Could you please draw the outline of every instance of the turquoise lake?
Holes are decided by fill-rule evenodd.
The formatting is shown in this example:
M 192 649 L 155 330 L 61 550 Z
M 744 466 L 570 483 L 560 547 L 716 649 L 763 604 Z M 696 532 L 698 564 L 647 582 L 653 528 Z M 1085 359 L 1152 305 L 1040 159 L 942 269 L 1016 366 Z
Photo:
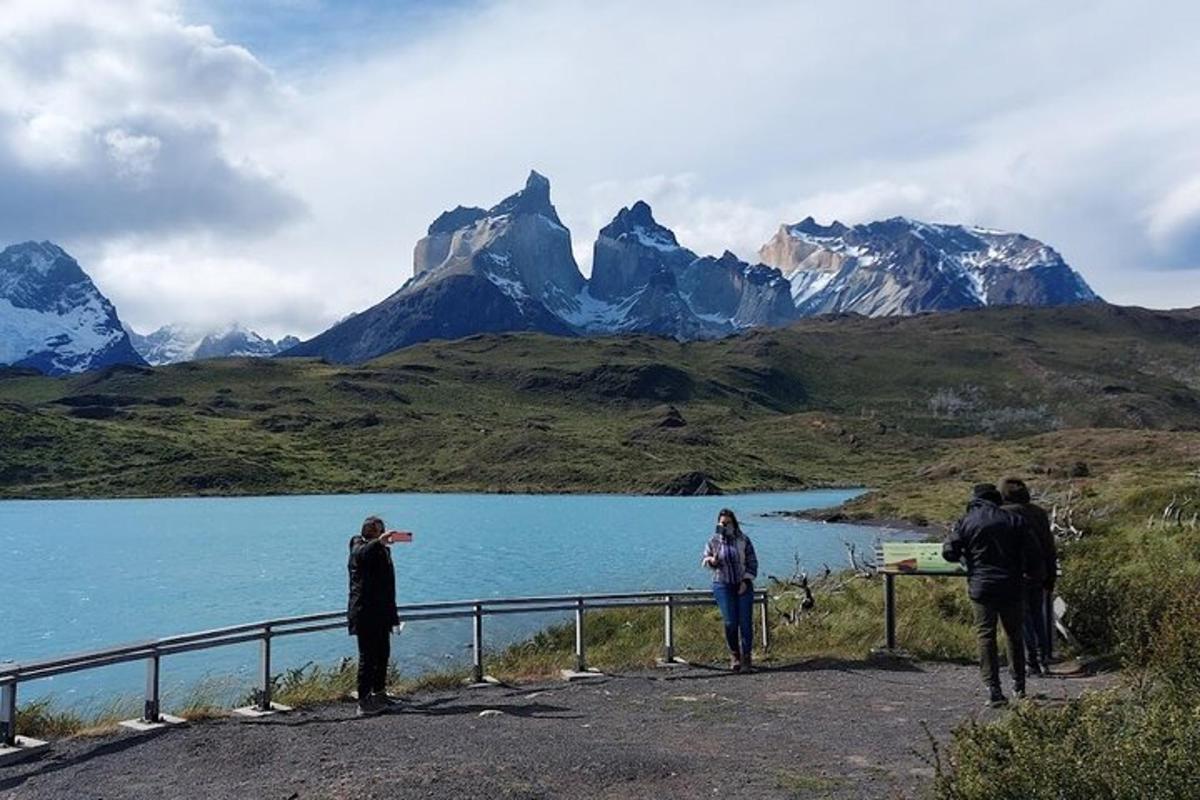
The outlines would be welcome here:
M 413 494 L 79 501 L 0 501 L 0 575 L 4 575 L 0 619 L 0 661 L 25 661 L 144 639 L 278 617 L 345 608 L 347 542 L 367 514 L 381 515 L 391 527 L 415 531 L 414 544 L 393 546 L 399 603 L 546 594 L 708 588 L 708 578 L 698 561 L 718 510 L 727 504 L 737 512 L 760 557 L 760 577 L 791 574 L 797 553 L 806 566 L 843 566 L 845 540 L 868 546 L 886 531 L 762 516 L 768 512 L 832 506 L 857 494 L 853 489 L 695 498 L 595 495 L 529 495 Z M 163 665 L 164 702 L 168 708 L 201 682 L 226 700 L 246 694 L 253 682 L 258 649 L 248 644 L 167 658 Z M 21 700 L 50 695 L 65 706 L 88 707 L 142 692 L 143 666 L 130 663 L 21 685 Z M 407 674 L 468 661 L 471 625 L 466 620 L 412 622 L 393 642 L 393 657 Z M 353 640 L 342 631 L 277 640 L 274 658 L 277 671 L 311 662 L 326 664 L 355 653 Z M 494 650 L 560 618 L 544 615 L 487 618 L 486 645 Z

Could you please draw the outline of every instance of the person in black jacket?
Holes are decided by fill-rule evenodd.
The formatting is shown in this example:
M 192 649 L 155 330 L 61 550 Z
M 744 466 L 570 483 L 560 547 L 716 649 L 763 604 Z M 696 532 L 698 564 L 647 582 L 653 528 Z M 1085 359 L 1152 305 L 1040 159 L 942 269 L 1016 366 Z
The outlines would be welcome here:
M 348 564 L 349 578 L 348 622 L 350 634 L 357 637 L 359 656 L 357 682 L 359 716 L 373 714 L 386 709 L 390 702 L 386 694 L 386 682 L 390 653 L 390 634 L 399 621 L 396 605 L 394 569 L 389 549 L 392 534 L 385 534 L 385 524 L 379 517 L 368 517 L 362 525 L 361 534 L 350 539 Z
M 1001 495 L 993 484 L 979 484 L 964 516 L 957 522 L 943 548 L 943 557 L 950 562 L 964 561 L 967 570 L 969 592 L 974 608 L 981 663 L 981 675 L 989 690 L 989 705 L 997 706 L 1006 703 L 1000 684 L 997 644 L 997 620 L 1003 628 L 1008 642 L 1008 654 L 1015 695 L 1020 698 L 1025 696 L 1025 656 L 1023 642 L 1024 602 L 1024 578 L 1027 574 L 1041 577 L 1042 559 L 1035 540 L 1022 517 L 1000 508 Z
M 1004 503 L 1003 508 L 1021 516 L 1037 540 L 1042 558 L 1043 566 L 1041 579 L 1027 579 L 1025 589 L 1025 608 L 1024 639 L 1027 652 L 1028 671 L 1035 675 L 1047 675 L 1051 650 L 1048 608 L 1057 576 L 1057 551 L 1049 517 L 1045 510 L 1032 502 L 1028 487 L 1021 479 L 1007 478 L 1001 482 L 1000 490 Z

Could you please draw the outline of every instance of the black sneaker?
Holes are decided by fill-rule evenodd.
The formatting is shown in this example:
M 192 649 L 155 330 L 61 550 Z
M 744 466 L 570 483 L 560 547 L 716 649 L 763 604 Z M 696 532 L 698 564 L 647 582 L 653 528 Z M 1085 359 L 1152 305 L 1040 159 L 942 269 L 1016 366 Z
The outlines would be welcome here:
M 378 715 L 386 710 L 387 706 L 381 702 L 376 696 L 372 695 L 363 700 L 358 701 L 356 713 L 358 717 L 365 717 Z
M 1006 706 L 1008 703 L 1007 699 L 999 689 L 995 689 L 990 692 L 989 697 L 985 705 L 990 708 L 1000 708 Z
M 1026 690 L 1024 686 L 1020 686 L 1018 687 L 1014 687 L 1014 696 L 1018 701 L 1022 701 L 1026 699 Z

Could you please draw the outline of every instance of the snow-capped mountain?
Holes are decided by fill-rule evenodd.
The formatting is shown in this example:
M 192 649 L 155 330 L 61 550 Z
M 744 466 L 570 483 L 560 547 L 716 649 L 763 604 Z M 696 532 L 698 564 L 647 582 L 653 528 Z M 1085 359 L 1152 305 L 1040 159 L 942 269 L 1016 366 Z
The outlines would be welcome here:
M 570 235 L 550 201 L 550 182 L 533 171 L 522 190 L 489 209 L 460 206 L 437 217 L 414 249 L 414 276 L 392 296 L 289 351 L 285 355 L 317 355 L 336 361 L 363 361 L 404 346 L 431 339 L 457 338 L 481 332 L 538 331 L 557 334 L 649 333 L 687 339 L 723 336 L 748 327 L 784 325 L 804 315 L 852 311 L 870 315 L 906 314 L 1000 304 L 1055 305 L 1099 299 L 1052 248 L 1022 235 L 954 225 L 936 225 L 898 218 L 851 227 L 836 223 L 822 227 L 811 218 L 783 228 L 759 253 L 762 263 L 751 265 L 727 251 L 721 256 L 700 256 L 682 245 L 672 231 L 655 220 L 649 205 L 641 201 L 620 210 L 595 241 L 591 278 L 584 280 L 572 256 Z
M 75 260 L 59 247 L 49 242 L 24 242 L 0 251 L 0 363 L 35 368 L 49 374 L 64 374 L 117 364 L 145 364 L 135 351 L 111 302 L 101 293 Z
M 995 305 L 1060 305 L 1093 302 L 1099 299 L 1079 274 L 1070 268 L 1053 248 L 1021 234 L 967 226 L 926 223 L 901 217 L 849 227 L 837 222 L 824 227 L 809 217 L 797 224 L 783 226 L 758 254 L 764 262 L 781 269 L 791 283 L 794 301 L 801 315 L 851 311 L 874 317 Z
M 235 357 L 270 357 L 298 344 L 300 340 L 293 336 L 285 336 L 277 342 L 264 337 L 236 323 L 222 330 L 210 331 L 174 324 L 164 326 L 147 335 L 141 335 L 127 328 L 135 350 L 150 364 L 156 366 L 208 358 Z

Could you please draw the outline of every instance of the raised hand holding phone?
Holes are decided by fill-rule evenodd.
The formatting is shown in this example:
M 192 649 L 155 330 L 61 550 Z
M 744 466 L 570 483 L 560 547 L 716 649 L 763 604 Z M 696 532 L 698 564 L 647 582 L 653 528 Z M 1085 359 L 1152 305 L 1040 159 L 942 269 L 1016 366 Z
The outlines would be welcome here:
M 411 543 L 413 540 L 413 533 L 408 531 L 387 531 L 383 537 L 386 544 L 399 543 Z

